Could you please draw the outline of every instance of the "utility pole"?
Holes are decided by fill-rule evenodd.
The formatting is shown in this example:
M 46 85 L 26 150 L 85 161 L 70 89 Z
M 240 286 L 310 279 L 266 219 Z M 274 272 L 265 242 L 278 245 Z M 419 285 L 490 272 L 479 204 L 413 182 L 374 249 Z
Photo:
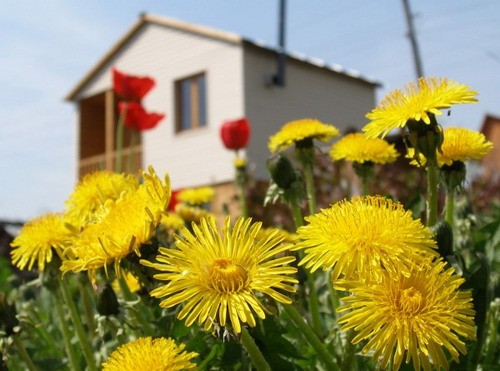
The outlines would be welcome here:
M 277 68 L 277 72 L 272 78 L 272 82 L 276 85 L 281 87 L 285 87 L 285 80 L 286 58 L 285 44 L 286 22 L 286 0 L 280 0 L 279 5 L 279 13 L 278 36 L 278 49 Z
M 417 79 L 424 76 L 421 58 L 416 37 L 413 21 L 413 15 L 410 9 L 409 0 L 402 0 L 406 19 L 407 24 L 408 32 L 407 36 L 409 37 L 413 53 L 414 62 L 415 66 L 415 70 L 417 77 Z

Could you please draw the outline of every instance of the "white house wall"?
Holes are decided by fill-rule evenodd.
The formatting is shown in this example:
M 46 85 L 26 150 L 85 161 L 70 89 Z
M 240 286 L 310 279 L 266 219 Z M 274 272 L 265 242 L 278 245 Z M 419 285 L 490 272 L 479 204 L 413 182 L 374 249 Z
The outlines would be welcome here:
M 243 113 L 242 48 L 240 44 L 234 44 L 154 24 L 147 24 L 132 38 L 80 93 L 77 99 L 99 93 L 111 87 L 111 68 L 115 67 L 127 73 L 138 75 L 147 75 L 155 78 L 157 85 L 145 98 L 143 103 L 148 111 L 166 113 L 166 118 L 154 129 L 143 133 L 143 166 L 153 165 L 158 173 L 169 172 L 174 189 L 223 182 L 234 179 L 233 153 L 223 147 L 219 137 L 219 126 L 225 120 L 241 117 Z M 175 134 L 175 86 L 174 81 L 202 72 L 206 72 L 207 127 Z
M 267 145 L 269 136 L 276 133 L 286 122 L 304 118 L 314 118 L 326 123 L 333 124 L 342 132 L 351 127 L 361 128 L 366 122 L 365 114 L 373 108 L 375 103 L 375 85 L 295 60 L 288 59 L 286 66 L 285 87 L 269 86 L 264 83 L 276 72 L 276 56 L 271 52 L 248 45 L 245 49 L 245 112 L 251 122 L 253 130 L 248 155 L 251 161 L 256 164 L 255 177 L 260 178 L 268 178 L 265 162 L 270 155 Z

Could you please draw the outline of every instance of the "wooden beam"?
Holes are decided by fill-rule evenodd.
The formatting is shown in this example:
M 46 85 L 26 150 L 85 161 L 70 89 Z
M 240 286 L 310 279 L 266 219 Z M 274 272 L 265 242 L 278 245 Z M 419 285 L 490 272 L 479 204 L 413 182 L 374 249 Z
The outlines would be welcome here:
M 115 106 L 114 102 L 115 100 L 114 93 L 112 89 L 106 91 L 105 96 L 105 126 L 104 130 L 105 140 L 105 166 L 106 170 L 113 170 L 114 166 L 114 162 L 115 138 Z

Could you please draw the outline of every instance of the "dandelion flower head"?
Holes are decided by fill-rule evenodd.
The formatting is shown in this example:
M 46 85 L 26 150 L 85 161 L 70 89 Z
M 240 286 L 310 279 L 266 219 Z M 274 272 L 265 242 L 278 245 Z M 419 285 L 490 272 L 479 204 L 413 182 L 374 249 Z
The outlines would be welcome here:
M 196 320 L 208 330 L 215 323 L 224 327 L 230 323 L 233 331 L 240 334 L 242 323 L 246 323 L 252 327 L 256 325 L 254 314 L 261 319 L 265 318 L 265 308 L 259 298 L 262 293 L 281 303 L 291 303 L 291 299 L 282 292 L 294 293 L 297 281 L 293 276 L 297 269 L 286 265 L 296 260 L 293 256 L 278 256 L 289 249 L 290 245 L 282 243 L 282 237 L 276 232 L 261 240 L 256 239 L 262 223 L 252 223 L 250 218 L 239 218 L 234 226 L 230 226 L 230 218 L 226 217 L 222 231 L 218 230 L 214 218 L 203 218 L 199 225 L 193 224 L 191 233 L 187 227 L 180 228 L 180 236 L 175 236 L 177 249 L 160 248 L 157 263 L 141 260 L 142 264 L 156 269 L 162 272 L 153 276 L 157 279 L 168 283 L 151 291 L 152 297 L 163 298 L 159 306 L 170 308 L 182 303 L 184 304 L 178 315 L 179 320 L 185 319 L 186 326 L 192 325 Z
M 169 212 L 162 216 L 161 220 L 161 224 L 165 229 L 170 230 L 177 230 L 182 226 L 184 225 L 184 219 L 178 214 L 173 212 Z
M 345 136 L 333 145 L 329 154 L 334 161 L 343 160 L 360 163 L 368 162 L 384 164 L 394 162 L 399 155 L 394 146 L 383 139 L 377 138 L 367 138 L 363 133 L 352 133 Z
M 66 201 L 67 212 L 70 216 L 75 218 L 80 221 L 81 225 L 85 225 L 96 217 L 96 214 L 102 207 L 107 200 L 117 200 L 122 193 L 138 187 L 137 179 L 132 175 L 121 174 L 108 171 L 99 171 L 86 174 L 78 183 L 70 196 Z
M 289 122 L 282 127 L 277 133 L 270 137 L 268 145 L 269 149 L 272 153 L 276 153 L 285 149 L 297 143 L 307 139 L 316 139 L 325 142 L 334 137 L 338 136 L 340 132 L 335 126 L 326 124 L 316 119 L 303 119 Z
M 186 352 L 184 344 L 177 345 L 174 340 L 167 338 L 159 338 L 153 339 L 150 337 L 136 339 L 119 347 L 111 353 L 106 362 L 102 364 L 102 371 L 109 371 L 137 370 L 160 371 L 175 371 L 195 368 L 196 364 L 192 363 L 191 359 L 199 355 L 194 352 Z
M 465 281 L 455 274 L 454 270 L 441 261 L 437 261 L 431 266 L 425 265 L 412 267 L 409 274 L 383 272 L 380 281 L 358 282 L 355 288 L 351 288 L 352 295 L 341 299 L 344 304 L 338 311 L 347 313 L 338 320 L 343 325 L 342 330 L 346 331 L 352 329 L 357 333 L 353 340 L 354 345 L 363 340 L 368 340 L 362 351 L 364 354 L 374 349 L 373 357 L 379 360 L 381 368 L 386 368 L 392 358 L 394 370 L 398 370 L 404 358 L 407 364 L 411 358 L 415 370 L 448 369 L 448 361 L 443 348 L 447 350 L 454 360 L 458 362 L 459 353 L 466 354 L 466 347 L 462 339 L 475 339 L 474 311 L 470 290 L 460 292 L 459 287 Z
M 190 206 L 184 203 L 180 203 L 175 206 L 175 210 L 176 214 L 180 216 L 184 221 L 186 223 L 193 223 L 191 222 L 199 223 L 201 219 L 211 216 L 215 217 L 214 214 L 208 211 L 201 207 L 195 206 Z
M 136 292 L 140 290 L 141 288 L 141 284 L 139 280 L 135 275 L 128 271 L 124 273 L 122 271 L 122 277 L 130 292 Z M 111 285 L 113 289 L 116 293 L 121 293 L 121 288 L 118 279 L 114 279 Z
M 444 138 L 441 148 L 441 152 L 436 152 L 439 167 L 446 165 L 450 166 L 456 161 L 465 162 L 471 160 L 480 160 L 490 152 L 493 147 L 493 143 L 487 140 L 483 134 L 479 132 L 470 129 L 458 127 L 448 127 L 443 130 Z M 418 166 L 424 166 L 426 161 L 425 157 L 421 155 L 419 163 L 415 160 L 411 161 L 411 164 Z M 413 148 L 409 148 L 406 157 L 413 158 L 414 150 Z
M 476 103 L 477 92 L 472 90 L 467 86 L 445 78 L 423 77 L 416 82 L 412 82 L 408 84 L 402 89 L 397 89 L 389 93 L 381 102 L 378 106 L 365 116 L 371 121 L 362 129 L 370 139 L 379 136 L 384 137 L 393 129 L 405 127 L 409 120 L 422 121 L 427 124 L 431 123 L 430 115 L 442 115 L 441 109 L 449 108 L 453 105 L 458 104 Z
M 432 256 L 438 256 L 436 251 L 437 247 L 431 231 L 418 220 L 414 220 L 410 211 L 406 211 L 401 204 L 381 196 L 365 196 L 341 201 L 318 213 L 305 218 L 308 222 L 307 226 L 300 227 L 297 232 L 299 240 L 294 249 L 304 249 L 305 255 L 299 264 L 313 271 L 321 267 L 325 270 L 332 268 L 332 281 L 339 278 L 352 279 L 360 279 L 377 273 L 380 266 L 384 266 L 389 272 L 405 271 L 410 262 L 426 259 Z
M 61 268 L 63 272 L 71 271 L 75 272 L 84 271 L 89 271 L 89 275 L 93 278 L 95 269 L 103 268 L 107 269 L 107 265 L 114 262 L 116 272 L 119 273 L 119 265 L 121 260 L 132 252 L 140 255 L 139 249 L 141 245 L 149 242 L 164 213 L 170 198 L 170 183 L 167 175 L 164 185 L 150 166 L 149 172 L 143 171 L 144 182 L 137 189 L 122 193 L 120 197 L 116 202 L 109 200 L 105 203 L 102 215 L 96 222 L 88 224 L 65 252 L 66 255 Z
M 48 213 L 28 221 L 23 227 L 19 234 L 11 244 L 12 249 L 11 254 L 13 265 L 22 270 L 26 267 L 31 271 L 36 261 L 40 272 L 44 270 L 45 264 L 51 262 L 54 252 L 60 256 L 72 237 L 72 233 L 66 228 L 64 215 L 59 213 Z
M 177 195 L 177 199 L 190 205 L 200 205 L 205 204 L 210 202 L 214 199 L 215 193 L 214 189 L 211 187 L 199 187 L 197 188 L 189 188 L 181 190 Z

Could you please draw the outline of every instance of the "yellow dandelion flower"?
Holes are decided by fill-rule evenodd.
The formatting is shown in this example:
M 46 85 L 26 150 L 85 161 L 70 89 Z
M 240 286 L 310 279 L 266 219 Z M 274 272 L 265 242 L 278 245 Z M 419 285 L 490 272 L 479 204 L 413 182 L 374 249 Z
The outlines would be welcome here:
M 298 282 L 292 275 L 296 273 L 296 268 L 285 265 L 296 260 L 293 256 L 275 257 L 288 249 L 291 245 L 282 243 L 282 238 L 276 232 L 261 240 L 255 240 L 262 223 L 251 223 L 251 219 L 239 218 L 233 227 L 230 226 L 230 218 L 226 217 L 221 234 L 217 228 L 214 218 L 202 219 L 200 225 L 192 224 L 193 233 L 183 226 L 180 231 L 181 236 L 175 236 L 178 249 L 160 248 L 157 263 L 141 260 L 143 264 L 163 272 L 154 277 L 169 283 L 152 290 L 151 295 L 158 298 L 166 297 L 159 305 L 168 308 L 185 303 L 178 315 L 178 319 L 184 319 L 187 326 L 192 325 L 196 320 L 208 330 L 216 320 L 220 326 L 226 326 L 228 317 L 233 330 L 237 333 L 241 333 L 241 322 L 252 326 L 256 325 L 254 313 L 261 319 L 265 318 L 265 308 L 256 295 L 265 294 L 282 303 L 291 303 L 291 299 L 279 291 L 296 292 L 292 285 Z
M 215 190 L 211 187 L 199 187 L 197 188 L 190 188 L 181 190 L 177 195 L 178 200 L 186 203 L 192 205 L 199 205 L 211 202 L 214 198 L 215 194 Z
M 102 371 L 109 371 L 137 370 L 160 371 L 175 371 L 195 368 L 196 364 L 192 363 L 191 359 L 199 355 L 194 352 L 186 352 L 184 344 L 177 345 L 174 340 L 167 338 L 159 338 L 153 339 L 149 337 L 134 340 L 119 347 L 111 353 L 106 362 L 102 364 Z
M 276 234 L 281 237 L 282 237 L 282 241 L 285 243 L 293 243 L 297 240 L 297 236 L 295 233 L 291 233 L 288 231 L 280 228 L 276 228 L 272 227 L 274 228 L 261 228 L 256 238 L 259 240 L 262 239 L 267 239 L 270 235 L 278 233 Z
M 464 104 L 477 102 L 477 92 L 472 90 L 468 86 L 443 78 L 428 77 L 424 78 L 420 78 L 417 83 L 412 82 L 404 86 L 403 90 L 397 89 L 389 93 L 376 108 L 366 115 L 370 122 L 363 129 L 367 136 L 372 138 L 380 136 L 384 137 L 393 129 L 405 127 L 409 120 L 422 121 L 427 124 L 431 123 L 429 114 L 440 115 L 443 113 L 439 110 L 448 108 L 455 104 Z
M 342 159 L 353 162 L 362 163 L 368 162 L 384 164 L 394 162 L 399 155 L 394 146 L 383 139 L 377 138 L 367 138 L 363 133 L 353 133 L 345 136 L 333 145 L 329 154 L 334 161 L 342 160 Z
M 493 143 L 487 140 L 483 134 L 476 131 L 464 128 L 454 127 L 451 127 L 444 129 L 444 140 L 441 148 L 443 153 L 437 153 L 438 162 L 446 165 L 450 165 L 455 161 L 460 161 L 464 162 L 470 160 L 480 160 L 493 149 Z
M 66 228 L 64 215 L 59 213 L 48 213 L 29 221 L 23 226 L 19 234 L 10 245 L 14 249 L 11 251 L 12 263 L 21 270 L 28 266 L 27 270 L 32 270 L 34 264 L 37 260 L 39 271 L 43 271 L 46 263 L 49 263 L 52 259 L 54 251 L 60 255 L 72 237 L 72 233 Z
M 185 204 L 180 203 L 175 206 L 175 210 L 178 215 L 184 220 L 184 222 L 188 224 L 194 222 L 199 223 L 202 218 L 206 218 L 214 215 L 214 214 L 200 207 L 193 206 L 189 206 Z
M 239 169 L 240 168 L 244 168 L 247 164 L 247 159 L 242 157 L 236 157 L 233 162 L 235 168 Z
M 130 292 L 136 292 L 140 290 L 141 289 L 141 285 L 137 277 L 130 272 L 127 271 L 126 273 L 122 273 L 122 276 Z M 116 293 L 121 293 L 121 288 L 118 279 L 114 279 L 111 285 L 113 289 Z
M 299 228 L 297 232 L 299 240 L 294 249 L 305 249 L 305 256 L 299 264 L 314 271 L 321 267 L 325 270 L 333 268 L 332 278 L 335 282 L 340 276 L 346 279 L 367 277 L 377 273 L 380 266 L 384 267 L 390 272 L 398 272 L 412 261 L 418 261 L 431 256 L 438 256 L 436 244 L 431 231 L 418 220 L 414 220 L 410 211 L 406 211 L 401 204 L 380 196 L 365 196 L 339 202 L 317 214 L 306 217 L 308 224 Z
M 182 226 L 184 225 L 184 220 L 178 213 L 174 213 L 170 212 L 162 216 L 161 220 L 161 224 L 168 230 L 177 230 Z
M 453 268 L 449 268 L 445 262 L 439 261 L 431 265 L 413 266 L 407 276 L 399 272 L 382 272 L 381 281 L 359 282 L 351 289 L 352 295 L 341 299 L 345 305 L 340 308 L 339 312 L 349 311 L 338 320 L 343 325 L 342 330 L 346 331 L 352 329 L 357 333 L 353 340 L 354 344 L 366 339 L 368 341 L 361 352 L 366 353 L 374 349 L 373 357 L 379 360 L 382 368 L 386 368 L 392 358 L 394 370 L 398 370 L 406 353 L 406 364 L 412 359 L 414 370 L 449 369 L 448 361 L 443 349 L 447 350 L 454 360 L 458 361 L 459 353 L 466 354 L 466 346 L 461 338 L 475 339 L 474 314 L 471 291 L 459 291 L 459 287 L 465 280 L 455 274 Z
M 116 202 L 109 200 L 105 203 L 101 218 L 94 223 L 88 224 L 65 252 L 66 256 L 61 268 L 63 272 L 74 271 L 72 272 L 89 271 L 89 275 L 93 277 L 95 269 L 106 268 L 108 264 L 115 262 L 115 269 L 119 274 L 119 265 L 121 260 L 133 251 L 139 255 L 139 249 L 141 245 L 149 242 L 154 233 L 169 202 L 170 196 L 170 184 L 167 176 L 164 185 L 150 166 L 149 173 L 143 172 L 144 183 L 135 190 L 130 190 L 122 194 Z
M 300 119 L 302 120 L 291 121 L 286 124 L 274 135 L 270 137 L 268 146 L 270 151 L 274 153 L 281 151 L 296 143 L 309 139 L 317 139 L 324 142 L 341 134 L 335 126 L 326 124 L 314 119 Z
M 66 201 L 67 212 L 70 217 L 79 220 L 82 226 L 86 224 L 95 218 L 95 213 L 99 211 L 106 201 L 110 199 L 114 201 L 118 199 L 121 193 L 138 187 L 138 180 L 132 175 L 120 174 L 108 171 L 98 171 L 93 173 L 87 174 L 79 181 L 71 195 Z
M 443 130 L 444 138 L 441 148 L 442 152 L 436 152 L 439 167 L 446 165 L 450 166 L 456 161 L 465 162 L 471 160 L 480 160 L 490 152 L 493 147 L 493 143 L 487 140 L 483 134 L 476 131 L 465 128 L 455 127 L 448 127 Z M 419 166 L 424 166 L 426 162 L 426 158 L 421 154 L 419 164 L 415 159 L 409 163 Z M 414 152 L 414 148 L 409 148 L 406 157 L 413 158 Z

